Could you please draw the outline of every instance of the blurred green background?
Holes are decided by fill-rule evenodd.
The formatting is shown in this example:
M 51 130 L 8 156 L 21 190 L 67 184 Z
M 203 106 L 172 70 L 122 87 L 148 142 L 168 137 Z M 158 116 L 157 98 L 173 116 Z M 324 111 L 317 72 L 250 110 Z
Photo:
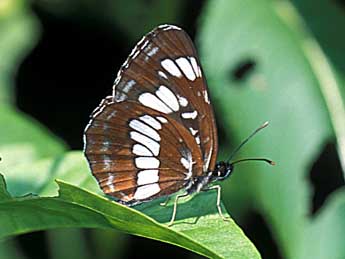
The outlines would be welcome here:
M 263 258 L 321 258 L 340 259 L 345 257 L 345 226 L 345 198 L 344 185 L 345 153 L 345 110 L 344 106 L 345 52 L 345 5 L 342 1 L 310 0 L 289 1 L 259 0 L 169 1 L 77 0 L 73 1 L 63 0 L 0 0 L 0 156 L 7 159 L 0 171 L 10 183 L 16 181 L 24 185 L 30 184 L 24 179 L 6 178 L 6 172 L 16 167 L 26 168 L 37 160 L 61 154 L 70 149 L 82 150 L 82 134 L 91 112 L 106 95 L 110 94 L 117 71 L 137 41 L 146 33 L 161 23 L 172 23 L 184 28 L 196 43 L 208 82 L 218 124 L 220 149 L 219 159 L 226 157 L 237 144 L 262 122 L 269 120 L 271 125 L 242 150 L 238 157 L 254 156 L 267 156 L 276 161 L 278 165 L 273 169 L 261 164 L 239 165 L 231 179 L 223 183 L 223 201 L 231 215 L 258 249 Z M 61 229 L 26 234 L 0 242 L 0 258 L 174 258 L 203 258 L 183 249 L 162 243 L 113 231 L 74 229 Z

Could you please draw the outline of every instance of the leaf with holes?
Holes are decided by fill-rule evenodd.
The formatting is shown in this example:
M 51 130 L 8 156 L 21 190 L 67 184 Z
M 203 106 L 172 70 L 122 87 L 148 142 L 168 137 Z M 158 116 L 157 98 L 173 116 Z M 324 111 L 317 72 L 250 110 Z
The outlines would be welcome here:
M 101 195 L 96 182 L 91 175 L 83 155 L 79 152 L 72 152 L 56 159 L 48 159 L 37 162 L 29 168 L 17 167 L 10 174 L 5 176 L 8 180 L 8 192 L 5 188 L 4 181 L 0 180 L 0 223 L 1 229 L 0 238 L 6 237 L 38 230 L 67 227 L 82 227 L 116 229 L 128 233 L 166 242 L 182 247 L 211 258 L 260 258 L 259 254 L 237 225 L 233 221 L 225 222 L 219 216 L 215 206 L 209 206 L 215 204 L 216 194 L 211 192 L 195 196 L 178 204 L 178 215 L 175 225 L 169 229 L 166 224 L 171 217 L 172 203 L 166 207 L 159 206 L 160 199 L 137 207 L 139 211 L 116 203 Z M 12 174 L 23 181 L 19 182 L 10 175 Z M 58 180 L 58 186 L 52 181 L 56 178 L 64 180 Z M 50 196 L 57 194 L 59 186 L 59 196 L 55 197 Z M 37 179 L 44 179 L 38 183 Z M 39 172 L 39 177 L 35 176 Z M 95 191 L 90 192 L 85 189 Z
M 202 30 L 200 36 L 202 58 L 213 98 L 213 102 L 221 112 L 225 129 L 232 129 L 233 136 L 238 143 L 247 132 L 251 131 L 264 121 L 269 120 L 272 126 L 257 137 L 241 151 L 243 156 L 268 154 L 278 163 L 274 171 L 262 165 L 244 165 L 234 170 L 245 171 L 240 174 L 235 173 L 231 181 L 225 183 L 232 189 L 231 204 L 237 209 L 236 200 L 242 200 L 238 194 L 246 192 L 245 197 L 253 203 L 271 226 L 283 254 L 288 258 L 300 258 L 305 248 L 302 244 L 306 237 L 306 229 L 309 225 L 308 214 L 311 190 L 305 179 L 309 168 L 320 153 L 326 141 L 334 134 L 338 140 L 339 153 L 343 154 L 345 146 L 341 142 L 344 136 L 345 115 L 343 110 L 344 102 L 341 97 L 336 75 L 329 63 L 313 38 L 301 29 L 299 17 L 289 2 L 243 0 L 233 1 L 220 0 L 209 2 L 204 14 Z M 240 79 L 234 80 L 234 73 L 247 60 L 254 64 Z M 334 234 L 335 239 L 342 238 Z
M 303 241 L 304 249 L 300 251 L 301 253 L 298 258 L 309 259 L 338 258 L 344 258 L 345 252 L 344 242 L 345 238 L 345 234 L 343 230 L 345 227 L 345 223 L 344 219 L 345 215 L 345 190 L 343 189 L 335 192 L 330 195 L 328 201 L 325 205 L 310 222 L 306 229 L 306 233 Z

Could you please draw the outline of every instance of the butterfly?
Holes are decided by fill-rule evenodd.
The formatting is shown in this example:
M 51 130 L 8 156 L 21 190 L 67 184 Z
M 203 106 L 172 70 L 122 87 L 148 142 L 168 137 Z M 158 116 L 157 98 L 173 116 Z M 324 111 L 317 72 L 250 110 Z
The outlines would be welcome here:
M 179 199 L 193 193 L 215 189 L 218 193 L 217 200 L 218 212 L 223 219 L 227 220 L 220 208 L 221 189 L 220 185 L 210 185 L 216 181 L 226 179 L 232 173 L 235 162 L 217 162 L 218 140 L 215 118 L 208 91 L 206 82 L 195 47 L 186 32 L 177 26 L 169 25 L 161 25 L 150 32 L 139 41 L 119 71 L 114 83 L 112 95 L 105 98 L 92 113 L 84 135 L 84 151 L 92 172 L 103 192 L 125 205 L 131 206 L 184 190 L 184 193 L 178 194 L 175 199 L 170 225 L 174 222 Z M 263 160 L 272 164 L 269 159 L 243 159 L 236 162 L 247 160 Z M 251 135 L 253 135 L 268 124 L 264 124 Z

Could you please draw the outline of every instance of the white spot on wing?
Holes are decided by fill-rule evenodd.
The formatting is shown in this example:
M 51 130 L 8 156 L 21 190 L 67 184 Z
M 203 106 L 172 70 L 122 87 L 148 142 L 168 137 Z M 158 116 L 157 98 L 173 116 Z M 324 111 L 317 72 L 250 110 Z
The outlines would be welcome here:
M 207 158 L 205 160 L 206 162 L 204 163 L 203 170 L 206 171 L 208 170 L 211 159 L 212 154 L 213 150 L 213 148 L 211 144 L 211 149 L 207 155 Z
M 158 182 L 159 178 L 158 174 L 159 172 L 159 170 L 143 170 L 139 172 L 137 176 L 138 178 L 137 183 L 138 185 L 142 185 L 154 183 Z
M 145 115 L 138 118 L 141 120 L 152 127 L 153 128 L 157 130 L 160 130 L 162 128 L 160 122 L 156 120 L 156 119 L 151 116 L 147 115 Z
M 114 175 L 109 174 L 109 177 L 106 183 L 107 187 L 108 186 L 110 190 L 110 192 L 114 192 L 115 190 L 114 184 L 113 184 L 115 176 L 114 178 Z
M 198 73 L 200 76 L 201 78 L 202 75 L 201 68 L 202 67 L 198 66 Z
M 190 150 L 187 155 L 187 158 L 183 157 L 180 160 L 180 161 L 185 168 L 188 169 L 188 173 L 187 171 L 185 179 L 190 179 L 192 177 L 193 165 L 195 162 L 192 161 L 192 156 L 190 152 Z
M 105 171 L 109 171 L 111 168 L 112 164 L 113 163 L 107 160 L 103 160 L 104 165 L 103 170 Z
M 124 93 L 120 92 L 121 93 L 117 93 L 115 97 L 115 99 L 117 102 L 121 102 L 125 100 L 126 100 L 127 97 Z
M 180 161 L 185 168 L 188 169 L 190 167 L 189 162 L 186 158 L 182 157 L 180 160 Z
M 164 113 L 168 114 L 173 112 L 170 108 L 166 106 L 163 102 L 154 95 L 150 93 L 144 93 L 139 96 L 139 102 L 143 104 L 143 105 L 151 108 Z
M 127 82 L 122 90 L 124 93 L 128 93 L 136 83 L 134 80 L 131 80 Z
M 158 193 L 160 190 L 159 184 L 155 183 L 153 184 L 151 184 L 138 187 L 134 195 L 134 199 L 140 200 L 141 199 L 145 199 L 154 195 Z
M 186 107 L 188 105 L 188 101 L 185 97 L 179 96 L 178 97 L 179 104 L 183 107 Z
M 182 118 L 187 119 L 194 119 L 196 118 L 198 114 L 196 110 L 192 112 L 185 112 L 181 114 Z
M 112 119 L 114 116 L 115 118 L 115 116 L 117 112 L 115 109 L 114 111 L 113 111 L 109 114 L 107 115 L 106 119 L 107 121 Z
M 160 136 L 157 132 L 157 131 L 140 121 L 135 119 L 130 121 L 129 126 L 130 127 L 135 130 L 157 141 L 160 141 Z
M 179 110 L 179 106 L 178 101 L 175 95 L 170 89 L 163 85 L 162 84 L 156 92 L 156 95 L 166 104 L 172 109 L 172 110 L 177 111 Z
M 162 77 L 163 78 L 168 79 L 167 75 L 163 72 L 162 71 L 158 71 L 158 75 Z
M 170 59 L 166 59 L 162 61 L 161 60 L 161 64 L 164 69 L 172 75 L 177 77 L 181 77 L 182 75 L 180 71 L 173 61 Z
M 185 58 L 183 57 L 179 57 L 181 58 L 176 59 L 176 62 L 181 69 L 185 75 L 189 80 L 194 81 L 196 78 L 196 76 L 193 70 L 192 66 L 189 61 Z
M 103 170 L 107 171 L 110 170 L 114 163 L 114 162 L 110 157 L 109 155 L 104 155 L 103 157 L 103 161 L 104 165 Z
M 158 156 L 160 149 L 160 144 L 153 140 L 138 132 L 132 131 L 131 130 L 130 135 L 131 139 L 145 146 L 156 156 Z
M 158 168 L 160 164 L 160 162 L 157 158 L 153 157 L 139 157 L 135 158 L 135 163 L 137 168 L 146 169 Z
M 191 127 L 189 129 L 190 131 L 193 136 L 197 134 L 198 132 L 198 130 L 196 130 Z
M 157 53 L 159 49 L 158 47 L 155 47 L 151 49 L 151 50 L 147 52 L 147 56 L 145 58 L 146 62 L 149 58 L 150 57 L 151 57 Z
M 197 77 L 201 77 L 201 73 L 198 72 L 200 72 L 199 67 L 197 63 L 195 58 L 193 57 L 189 57 L 190 60 L 194 71 L 197 76 Z
M 152 154 L 149 149 L 148 149 L 144 146 L 140 144 L 135 144 L 132 149 L 132 151 L 135 155 L 142 156 L 152 156 Z
M 206 103 L 210 104 L 210 100 L 209 99 L 207 90 L 203 90 L 204 99 Z
M 163 117 L 159 116 L 155 118 L 157 119 L 161 122 L 163 123 L 167 123 L 168 121 Z
M 104 139 L 103 144 L 100 149 L 102 152 L 106 152 L 110 150 L 111 148 L 111 142 L 109 140 L 105 140 Z
M 197 137 L 195 137 L 196 142 L 199 146 L 200 142 L 200 137 L 198 135 Z

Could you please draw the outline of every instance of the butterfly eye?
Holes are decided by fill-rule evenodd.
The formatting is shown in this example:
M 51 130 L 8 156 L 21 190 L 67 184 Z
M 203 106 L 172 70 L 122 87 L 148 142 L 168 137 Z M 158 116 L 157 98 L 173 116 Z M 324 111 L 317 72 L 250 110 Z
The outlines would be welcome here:
M 216 164 L 215 169 L 212 173 L 213 178 L 215 178 L 212 180 L 223 180 L 228 177 L 231 173 L 233 169 L 233 165 L 229 163 L 221 161 Z

